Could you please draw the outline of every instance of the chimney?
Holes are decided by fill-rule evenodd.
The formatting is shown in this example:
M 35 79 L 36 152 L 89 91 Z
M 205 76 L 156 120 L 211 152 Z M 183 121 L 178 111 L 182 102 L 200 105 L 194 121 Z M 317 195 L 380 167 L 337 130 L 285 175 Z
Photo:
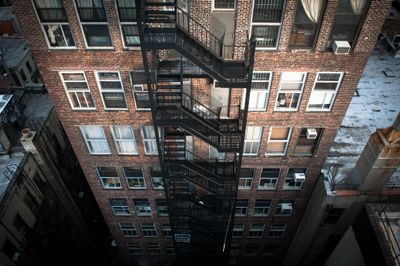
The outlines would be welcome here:
M 379 129 L 374 133 L 371 136 L 359 159 L 356 164 L 351 176 L 351 181 L 362 191 L 377 192 L 383 189 L 392 175 L 400 164 L 400 113 L 391 127 L 384 129 Z

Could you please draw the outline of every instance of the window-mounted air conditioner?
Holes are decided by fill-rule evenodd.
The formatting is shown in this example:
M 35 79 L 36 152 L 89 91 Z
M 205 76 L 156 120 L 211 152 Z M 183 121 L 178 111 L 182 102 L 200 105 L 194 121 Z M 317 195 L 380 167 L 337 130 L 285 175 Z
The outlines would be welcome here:
M 301 182 L 305 181 L 305 174 L 303 173 L 296 173 L 295 172 L 294 177 L 295 182 Z
M 293 208 L 291 203 L 281 203 L 281 212 L 291 212 Z
M 348 41 L 334 41 L 334 42 L 332 46 L 333 52 L 336 54 L 348 54 L 350 51 L 351 47 Z
M 307 129 L 306 135 L 307 139 L 316 139 L 318 134 L 316 129 L 314 128 L 311 128 Z
M 285 106 L 286 104 L 286 99 L 280 99 L 279 102 L 279 106 Z

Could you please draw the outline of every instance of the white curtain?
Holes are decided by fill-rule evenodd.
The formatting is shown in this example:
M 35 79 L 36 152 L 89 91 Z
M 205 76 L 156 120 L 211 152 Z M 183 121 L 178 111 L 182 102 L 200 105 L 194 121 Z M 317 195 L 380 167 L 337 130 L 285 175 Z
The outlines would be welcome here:
M 301 0 L 301 2 L 306 13 L 308 17 L 312 22 L 317 23 L 319 19 L 321 14 L 322 6 L 324 2 L 323 0 Z
M 351 0 L 351 6 L 354 13 L 354 14 L 359 15 L 361 15 L 367 3 L 367 0 Z
M 56 32 L 58 30 L 59 26 L 60 25 L 56 25 L 52 24 L 54 25 L 49 25 L 48 30 L 48 35 L 50 39 L 50 41 L 52 44 L 56 44 L 56 41 L 54 32 Z

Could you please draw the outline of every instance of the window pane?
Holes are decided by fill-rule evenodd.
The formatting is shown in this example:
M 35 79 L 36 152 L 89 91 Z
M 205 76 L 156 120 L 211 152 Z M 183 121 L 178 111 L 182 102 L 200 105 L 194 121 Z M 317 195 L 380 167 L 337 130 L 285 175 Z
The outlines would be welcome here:
M 136 14 L 135 1 L 125 0 L 117 0 L 118 11 L 119 15 L 120 21 L 135 21 L 136 19 Z
M 88 47 L 89 46 L 112 46 L 111 40 L 108 27 L 107 25 L 88 25 L 84 24 L 83 27 Z
M 61 0 L 35 0 L 35 5 L 39 16 L 41 21 L 44 22 L 67 22 L 67 18 L 65 14 L 65 11 L 63 7 L 62 2 Z
M 275 47 L 277 44 L 278 35 L 280 26 L 271 25 L 269 26 L 253 26 L 253 30 L 252 31 L 256 39 L 257 48 L 258 47 Z
M 103 5 L 103 1 L 101 0 L 76 0 L 76 2 L 81 21 L 84 22 L 89 22 L 96 21 L 98 22 L 103 21 L 107 21 L 105 11 Z
M 282 12 L 283 10 L 284 0 L 256 0 L 254 1 L 253 22 L 280 22 L 281 20 Z

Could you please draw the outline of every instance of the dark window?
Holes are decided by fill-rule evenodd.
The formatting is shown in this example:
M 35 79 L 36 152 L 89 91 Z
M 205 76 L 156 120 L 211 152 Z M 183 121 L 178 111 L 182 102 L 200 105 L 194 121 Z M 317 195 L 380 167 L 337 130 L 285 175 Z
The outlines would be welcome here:
M 245 255 L 250 256 L 256 256 L 257 254 L 257 253 L 259 246 L 258 244 L 247 244 L 245 248 Z
M 137 25 L 121 25 L 125 43 L 126 46 L 139 46 L 140 44 L 139 34 Z
M 217 9 L 234 9 L 236 0 L 214 0 L 214 8 Z
M 65 12 L 62 2 L 62 0 L 36 0 L 34 1 L 36 8 L 37 12 L 42 23 L 43 22 L 67 22 L 67 18 Z
M 136 21 L 136 10 L 135 1 L 117 0 L 117 4 L 120 21 L 123 22 Z
M 82 22 L 106 22 L 107 20 L 102 0 L 76 0 L 77 7 L 80 18 Z
M 85 24 L 84 23 L 83 28 L 88 46 L 111 46 L 111 40 L 108 27 L 107 25 L 91 25 Z
M 292 30 L 289 43 L 290 47 L 308 48 L 312 48 L 314 45 L 318 30 L 324 13 L 325 1 L 297 1 L 297 8 L 295 20 Z
M 294 154 L 300 156 L 311 156 L 315 153 L 317 145 L 321 137 L 323 129 L 319 128 L 302 128 L 296 145 L 294 150 Z
M 343 208 L 331 208 L 328 212 L 328 213 L 325 219 L 324 223 L 331 224 L 336 224 L 340 218 L 345 209 Z
M 164 199 L 156 199 L 157 208 L 157 212 L 159 216 L 168 216 L 168 212 L 167 201 Z
M 245 216 L 247 214 L 248 200 L 246 199 L 237 199 L 236 202 L 236 210 L 235 215 L 238 216 Z

